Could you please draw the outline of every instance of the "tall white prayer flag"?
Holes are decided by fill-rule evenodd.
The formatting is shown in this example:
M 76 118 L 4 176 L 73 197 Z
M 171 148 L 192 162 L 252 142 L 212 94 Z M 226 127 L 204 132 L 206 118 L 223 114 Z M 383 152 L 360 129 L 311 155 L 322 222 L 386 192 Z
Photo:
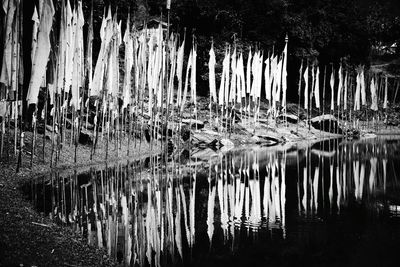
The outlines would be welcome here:
M 182 78 L 183 72 L 183 65 L 184 51 L 185 41 L 184 39 L 178 51 L 177 58 L 177 67 L 176 74 L 178 81 L 177 103 L 178 107 L 179 106 L 181 105 L 182 97 L 182 88 L 183 80 L 182 82 L 183 76 Z
M 251 63 L 252 57 L 251 48 L 250 48 L 248 56 L 246 72 L 246 93 L 250 93 L 251 91 Z
M 52 0 L 44 0 L 43 6 L 40 18 L 40 22 L 38 36 L 38 43 L 34 58 L 31 77 L 27 97 L 28 105 L 32 103 L 36 104 L 38 100 L 39 89 L 46 71 L 47 62 L 50 52 L 50 40 L 49 36 L 52 26 L 53 21 L 53 17 L 55 12 Z
M 386 75 L 385 80 L 385 90 L 384 99 L 383 108 L 386 109 L 387 109 L 388 99 L 388 78 Z
M 236 81 L 237 73 L 236 69 L 237 67 L 236 48 L 235 48 L 233 53 L 231 57 L 231 72 L 232 70 L 231 79 L 230 88 L 229 99 L 229 103 L 234 103 L 236 98 L 236 85 L 237 85 Z
M 364 72 L 364 68 L 363 66 L 361 72 L 360 77 L 361 93 L 361 101 L 362 105 L 366 105 L 366 92 L 365 79 Z
M 286 100 L 287 82 L 287 48 L 288 44 L 286 41 L 286 43 L 283 54 L 283 59 L 282 76 L 282 94 L 283 92 L 282 99 L 282 103 L 281 103 L 284 108 L 286 107 Z
M 261 96 L 262 78 L 262 74 L 263 60 L 263 56 L 260 52 L 257 58 L 257 70 L 256 77 L 257 77 L 256 81 L 257 81 L 255 94 L 256 98 L 260 98 Z
M 88 82 L 88 90 L 90 91 L 92 87 L 93 77 L 93 54 L 92 56 L 93 48 L 93 5 L 91 5 L 91 11 L 89 21 L 88 31 L 87 40 L 87 46 L 86 59 L 86 63 Z
M 243 55 L 241 52 L 239 59 L 237 69 L 238 67 L 238 76 L 237 80 L 239 81 L 238 85 L 238 89 L 237 102 L 240 103 L 241 103 L 242 97 L 243 99 L 246 95 L 246 83 L 245 79 L 244 66 Z
M 83 42 L 83 32 L 84 20 L 82 8 L 82 3 L 80 0 L 76 9 L 74 12 L 74 17 L 73 19 L 74 23 L 73 28 L 74 26 L 73 32 L 74 32 L 72 41 L 76 44 L 72 47 L 74 47 L 73 56 L 73 71 L 71 85 L 71 92 L 72 96 L 70 104 L 75 107 L 76 111 L 80 109 L 79 98 L 80 100 L 80 88 L 82 88 L 84 83 L 84 62 L 83 49 L 84 51 Z
M 11 86 L 12 70 L 13 46 L 14 48 L 13 39 L 13 34 L 12 34 L 15 29 L 13 28 L 15 24 L 13 23 L 18 3 L 17 0 L 3 1 L 3 10 L 6 15 L 5 22 L 5 28 L 3 33 L 5 38 L 4 43 L 3 52 L 2 50 L 3 55 L 1 73 L 0 78 L 0 82 L 7 86 Z M 2 24 L 0 27 L 4 27 Z M 3 20 L 2 23 L 3 24 Z
M 34 13 L 32 17 L 33 25 L 32 38 L 31 55 L 31 60 L 33 63 L 34 59 L 34 56 L 36 51 L 37 43 L 37 37 L 38 29 L 40 22 L 37 11 L 36 4 L 34 8 Z
M 308 109 L 308 83 L 309 85 L 308 78 L 308 66 L 307 66 L 303 75 L 303 79 L 305 80 L 305 83 L 304 98 L 305 96 L 304 107 L 307 111 Z
M 316 67 L 315 82 L 315 86 L 314 93 L 315 103 L 317 108 L 320 108 L 320 90 L 319 85 L 320 81 L 319 79 L 320 73 L 319 66 Z
M 225 95 L 224 94 L 225 105 L 229 106 L 229 101 L 230 83 L 230 47 L 227 52 L 227 63 L 225 75 L 225 87 L 224 91 Z
M 210 54 L 210 58 L 208 62 L 208 71 L 209 69 L 208 77 L 208 81 L 210 88 L 210 95 L 211 95 L 214 102 L 217 102 L 217 92 L 215 86 L 215 55 L 214 48 L 212 45 L 209 54 Z
M 377 101 L 377 97 L 375 84 L 374 77 L 373 79 L 372 77 L 370 86 L 371 100 L 371 110 L 377 111 L 378 109 Z
M 131 95 L 131 73 L 133 65 L 133 52 L 134 54 L 133 42 L 130 31 L 130 19 L 128 15 L 127 26 L 125 32 L 123 42 L 124 40 L 125 48 L 125 61 L 124 59 L 125 67 L 124 85 L 123 90 L 123 108 L 126 108 L 129 103 L 130 103 Z
M 220 85 L 218 99 L 219 103 L 218 104 L 222 106 L 225 102 L 224 98 L 225 96 L 225 74 L 227 70 L 228 67 L 229 69 L 228 62 L 228 58 L 229 56 L 225 50 L 225 56 L 222 65 L 223 65 L 223 69 L 222 71 Z
M 343 85 L 343 71 L 342 66 L 340 66 L 339 71 L 339 82 L 338 87 L 337 102 L 337 106 L 340 106 L 341 100 L 342 91 Z
M 196 75 L 197 69 L 196 71 L 197 62 L 196 64 L 197 58 L 197 52 L 195 47 L 193 47 L 192 50 L 193 51 L 192 56 L 192 62 L 191 81 L 191 91 L 192 101 L 196 108 L 197 102 L 197 92 L 196 79 Z
M 334 74 L 334 70 L 332 69 L 330 81 L 331 93 L 331 110 L 334 110 L 334 91 L 335 81 Z
M 361 88 L 360 81 L 360 73 L 357 73 L 356 82 L 356 90 L 354 96 L 354 111 L 359 110 L 360 110 L 360 92 Z
M 348 87 L 348 72 L 346 72 L 344 82 L 344 100 L 343 98 L 344 104 L 344 110 L 347 110 L 347 103 Z
M 271 101 L 271 91 L 270 74 L 270 58 L 268 57 L 265 61 L 266 65 L 264 74 L 265 84 L 265 89 L 266 99 L 270 101 Z

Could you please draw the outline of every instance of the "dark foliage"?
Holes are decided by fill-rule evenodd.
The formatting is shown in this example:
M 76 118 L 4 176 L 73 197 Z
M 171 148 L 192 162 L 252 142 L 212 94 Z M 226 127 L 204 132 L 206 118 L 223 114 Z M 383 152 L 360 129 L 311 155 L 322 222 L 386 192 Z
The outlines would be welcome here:
M 377 1 L 373 0 L 217 0 L 172 0 L 170 14 L 171 30 L 179 32 L 182 37 L 185 29 L 187 38 L 187 50 L 190 49 L 192 34 L 196 35 L 196 42 L 198 46 L 198 92 L 203 95 L 207 94 L 208 52 L 212 37 L 216 46 L 217 60 L 221 64 L 224 47 L 226 43 L 232 43 L 235 39 L 239 50 L 245 51 L 245 60 L 250 45 L 259 47 L 265 51 L 282 51 L 286 34 L 289 38 L 289 59 L 288 70 L 289 90 L 295 92 L 297 87 L 298 69 L 302 58 L 312 62 L 317 60 L 321 66 L 338 63 L 342 59 L 349 63 L 370 65 L 372 56 L 371 52 L 373 46 L 382 45 L 389 45 L 400 41 L 400 3 L 396 0 Z M 109 6 L 118 13 L 118 18 L 125 22 L 130 12 L 132 21 L 137 27 L 150 18 L 157 18 L 167 21 L 166 0 L 93 0 L 94 12 L 94 27 L 95 37 L 93 50 L 95 61 L 100 47 L 100 38 L 98 34 L 103 14 Z M 24 47 L 29 51 L 31 29 L 32 25 L 30 20 L 33 9 L 32 1 L 24 7 Z M 85 17 L 89 17 L 92 0 L 83 0 Z M 26 77 L 29 77 L 29 71 L 30 60 L 26 57 Z M 222 66 L 217 64 L 217 74 Z M 122 23 L 123 32 L 126 24 Z

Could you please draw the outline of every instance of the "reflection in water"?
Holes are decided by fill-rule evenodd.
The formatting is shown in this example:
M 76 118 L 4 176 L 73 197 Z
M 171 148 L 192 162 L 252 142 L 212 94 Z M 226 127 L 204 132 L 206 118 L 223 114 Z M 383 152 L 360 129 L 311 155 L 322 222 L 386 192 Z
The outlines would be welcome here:
M 276 150 L 257 148 L 221 154 L 202 161 L 190 157 L 181 164 L 181 158 L 174 160 L 158 156 L 142 161 L 126 163 L 100 169 L 91 169 L 88 173 L 63 175 L 56 173 L 33 182 L 31 186 L 32 199 L 40 211 L 45 212 L 61 223 L 70 225 L 84 234 L 90 244 L 106 249 L 110 255 L 126 265 L 144 266 L 149 265 L 161 266 L 191 263 L 204 256 L 204 246 L 212 254 L 217 247 L 229 247 L 229 251 L 237 253 L 242 241 L 269 232 L 275 239 L 282 240 L 293 238 L 299 230 L 294 226 L 299 220 L 312 221 L 329 219 L 332 214 L 340 215 L 342 211 L 358 203 L 377 211 L 387 210 L 394 218 L 400 215 L 399 203 L 391 203 L 389 197 L 385 199 L 386 195 L 395 195 L 397 187 L 394 165 L 398 158 L 395 154 L 399 144 L 390 142 L 348 143 L 337 139 L 300 148 Z M 209 241 L 204 244 L 204 237 Z

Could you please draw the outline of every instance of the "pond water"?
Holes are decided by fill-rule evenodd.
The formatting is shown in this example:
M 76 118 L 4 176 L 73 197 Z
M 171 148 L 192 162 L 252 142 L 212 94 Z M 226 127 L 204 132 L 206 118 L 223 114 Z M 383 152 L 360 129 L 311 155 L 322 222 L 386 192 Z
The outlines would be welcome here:
M 395 265 L 400 247 L 400 181 L 397 177 L 400 173 L 400 139 L 378 138 L 361 141 L 334 140 L 292 146 L 262 147 L 247 147 L 223 153 L 184 152 L 179 155 L 157 156 L 138 161 L 91 169 L 82 173 L 66 173 L 54 172 L 31 182 L 22 189 L 38 210 L 61 224 L 72 227 L 86 237 L 89 244 L 104 248 L 124 266 L 288 266 L 293 265 L 322 266 L 344 266 L 353 265 L 380 266 Z

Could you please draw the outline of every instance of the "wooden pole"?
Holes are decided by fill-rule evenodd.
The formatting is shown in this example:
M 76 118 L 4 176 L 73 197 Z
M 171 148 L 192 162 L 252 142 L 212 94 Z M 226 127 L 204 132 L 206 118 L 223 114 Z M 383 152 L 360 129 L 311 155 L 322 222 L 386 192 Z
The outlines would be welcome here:
M 315 65 L 313 63 L 312 66 L 312 84 L 311 89 L 309 93 L 309 118 L 308 123 L 309 133 L 311 129 L 311 125 L 312 109 L 312 102 L 313 92 L 315 84 L 315 78 L 314 69 Z
M 393 100 L 393 104 L 391 105 L 394 105 L 397 97 L 398 91 L 400 87 L 400 80 L 397 80 L 397 85 L 395 93 Z
M 325 99 L 326 83 L 326 73 L 327 69 L 325 65 L 324 69 L 324 73 L 323 86 L 323 100 L 322 104 L 323 106 L 322 110 L 323 116 L 324 118 L 325 112 Z M 323 132 L 325 132 L 325 125 L 323 122 L 322 129 L 323 127 Z
M 297 128 L 297 132 L 298 134 L 298 130 L 300 121 L 300 110 L 301 94 L 302 77 L 303 65 L 303 60 L 302 58 L 301 63 L 299 74 L 298 92 L 298 115 Z
M 331 124 L 331 119 L 333 115 L 332 113 L 334 112 L 334 103 L 331 103 L 330 108 L 330 116 L 331 114 L 329 121 L 330 121 L 329 126 L 329 133 L 331 133 L 331 126 L 332 122 Z M 332 71 L 331 75 L 335 76 L 334 75 L 334 68 L 332 63 L 331 62 Z M 334 93 L 334 88 L 331 88 L 332 94 Z
M 21 98 L 21 105 L 22 103 L 22 96 L 20 96 L 22 90 L 19 90 L 20 70 L 21 66 L 21 62 L 20 58 L 21 54 L 22 32 L 22 15 L 21 10 L 23 10 L 23 1 L 21 1 L 18 11 L 18 22 L 17 20 L 18 25 L 17 30 L 18 28 L 18 45 L 17 66 L 18 64 L 17 71 L 17 80 L 16 78 L 17 84 L 16 102 L 17 108 L 16 106 L 17 112 L 17 119 L 19 115 L 19 98 Z M 18 173 L 20 167 L 22 163 L 22 151 L 24 144 L 24 135 L 22 125 L 22 110 L 21 113 L 21 117 L 19 120 L 20 136 L 19 134 L 20 143 L 18 159 L 17 167 L 16 172 Z
M 37 107 L 35 104 L 35 110 L 32 117 L 33 134 L 32 139 L 31 156 L 30 167 L 34 166 L 33 165 L 33 159 L 35 152 L 36 139 L 37 125 Z
M 44 129 L 43 136 L 42 153 L 42 157 L 43 163 L 45 160 L 45 152 L 46 134 L 47 117 L 47 113 L 48 103 L 47 105 L 48 99 L 48 85 L 46 85 L 45 96 L 44 113 Z
M 3 118 L 2 116 L 1 131 L 1 140 L 0 155 L 0 159 L 4 158 L 3 157 L 4 145 L 4 139 L 6 128 L 6 119 L 7 115 L 5 113 Z M 6 112 L 7 114 L 7 111 Z
M 384 103 L 385 109 L 385 128 L 387 128 L 388 124 L 388 110 L 387 105 L 388 107 L 388 102 L 389 102 L 387 98 L 388 92 L 388 77 L 386 74 L 385 79 L 385 92 L 384 101 L 386 101 L 386 103 Z

